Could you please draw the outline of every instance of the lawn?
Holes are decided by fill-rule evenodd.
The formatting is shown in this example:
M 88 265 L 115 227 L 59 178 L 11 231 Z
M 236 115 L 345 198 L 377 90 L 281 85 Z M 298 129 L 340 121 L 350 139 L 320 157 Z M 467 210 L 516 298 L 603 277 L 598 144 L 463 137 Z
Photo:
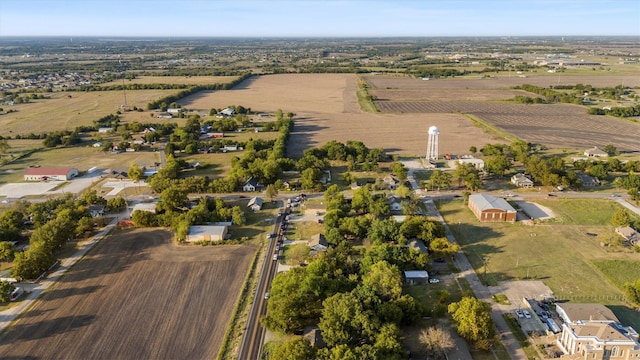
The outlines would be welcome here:
M 593 266 L 593 260 L 610 259 L 632 260 L 637 259 L 638 255 L 630 252 L 610 252 L 601 247 L 598 238 L 586 236 L 585 228 L 603 231 L 610 230 L 611 226 L 606 225 L 585 227 L 581 225 L 549 223 L 540 225 L 530 226 L 519 223 L 480 223 L 461 200 L 439 202 L 439 208 L 444 219 L 451 225 L 451 229 L 473 267 L 483 277 L 483 258 L 487 257 L 487 275 L 483 279 L 486 283 L 495 284 L 500 281 L 530 279 L 541 280 L 552 289 L 556 298 L 578 300 L 582 302 L 598 302 L 606 304 L 621 305 L 621 291 Z M 590 207 L 602 209 L 606 207 L 606 201 L 601 204 L 592 201 Z M 562 213 L 564 208 L 556 208 L 553 203 L 544 203 L 555 211 Z M 579 211 L 573 218 L 583 222 L 585 218 Z M 603 299 L 601 294 L 608 294 L 616 297 L 609 299 Z M 565 205 L 565 208 L 574 208 L 578 205 Z M 600 215 L 601 220 L 611 216 Z
M 552 222 L 579 225 L 609 225 L 612 216 L 615 211 L 624 208 L 616 202 L 612 200 L 592 199 L 550 199 L 546 200 L 536 200 L 536 202 L 542 205 L 553 209 L 558 217 Z M 632 220 L 640 220 L 640 218 L 629 212 Z

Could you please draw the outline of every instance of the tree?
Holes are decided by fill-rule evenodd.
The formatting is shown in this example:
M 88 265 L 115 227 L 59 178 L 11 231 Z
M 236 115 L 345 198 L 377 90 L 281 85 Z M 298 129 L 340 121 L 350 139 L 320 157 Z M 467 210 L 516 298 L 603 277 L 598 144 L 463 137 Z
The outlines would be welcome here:
M 486 162 L 486 168 L 488 172 L 494 175 L 499 176 L 503 176 L 505 171 L 511 167 L 511 163 L 508 158 L 504 155 L 500 155 L 494 156 L 488 158 Z
M 613 226 L 620 227 L 628 226 L 631 222 L 631 220 L 628 213 L 623 209 L 619 209 L 614 212 L 614 213 L 611 219 L 611 223 Z
M 38 246 L 32 246 L 27 251 L 15 253 L 14 265 L 11 271 L 12 277 L 19 278 L 30 280 L 36 279 L 39 276 L 52 265 L 56 262 L 55 257 Z
M 624 288 L 625 294 L 628 300 L 637 306 L 640 306 L 640 279 L 639 279 L 634 282 L 625 283 Z
M 308 340 L 300 336 L 295 336 L 285 341 L 276 343 L 276 344 L 269 352 L 269 359 L 296 360 L 306 360 L 315 358 L 314 350 Z
M 430 245 L 431 250 L 435 253 L 436 257 L 452 257 L 460 250 L 460 246 L 458 244 L 454 244 L 450 242 L 445 238 L 438 238 L 431 241 L 429 247 Z
M 477 147 L 475 146 L 471 146 L 469 149 L 469 151 L 473 154 L 477 153 Z
M 270 200 L 271 202 L 278 194 L 278 192 L 276 188 L 273 184 L 269 184 L 266 188 L 266 195 Z
M 438 190 L 442 189 L 446 189 L 451 187 L 452 176 L 451 173 L 438 170 L 434 170 L 431 175 L 429 182 L 429 186 L 432 191 L 435 187 Z
M 6 241 L 2 241 L 1 243 L 0 241 L 0 260 L 9 262 L 13 259 L 15 251 L 15 249 L 14 245 L 10 242 Z
M 389 264 L 385 261 L 379 261 L 371 266 L 369 270 L 362 278 L 362 284 L 373 289 L 380 298 L 385 301 L 398 299 L 402 293 L 402 276 L 397 266 Z
M 127 174 L 129 178 L 135 181 L 139 181 L 143 178 L 143 174 L 144 172 L 142 168 L 135 163 L 131 163 L 130 168 L 129 166 Z
M 619 155 L 619 153 L 617 149 L 614 145 L 610 144 L 603 146 L 603 151 L 607 153 L 610 156 L 615 156 Z
M 188 200 L 187 194 L 189 193 L 185 190 L 174 186 L 166 189 L 160 194 L 160 200 L 158 206 L 162 209 L 166 211 L 173 211 L 177 209 L 182 209 L 186 204 Z
M 424 345 L 427 350 L 437 355 L 437 357 L 441 359 L 445 357 L 445 354 L 447 350 L 455 348 L 455 343 L 451 335 L 448 331 L 441 327 L 430 327 L 430 328 L 422 330 L 419 336 L 420 343 Z
M 107 200 L 107 207 L 109 210 L 113 210 L 117 211 L 118 210 L 122 210 L 126 208 L 126 200 L 121 196 L 117 196 L 119 197 L 112 198 Z
M 407 178 L 408 173 L 408 169 L 402 163 L 398 162 L 396 162 L 393 166 L 392 171 L 395 176 L 401 181 L 399 182 L 404 182 Z
M 363 302 L 352 292 L 347 293 L 338 293 L 326 299 L 323 303 L 322 318 L 321 316 L 319 326 L 322 331 L 324 340 L 329 347 L 333 347 L 341 344 L 354 346 L 358 344 L 363 340 L 367 340 L 375 337 L 378 333 L 379 325 L 377 319 L 372 318 L 370 313 L 364 307 Z
M 0 302 L 4 303 L 10 301 L 11 297 L 11 295 L 15 289 L 15 287 L 12 283 L 2 280 L 4 281 L 0 281 Z
M 244 213 L 240 207 L 241 206 L 234 206 L 232 209 L 232 220 L 233 224 L 238 225 L 244 225 L 245 221 Z
M 491 316 L 491 305 L 472 297 L 467 296 L 462 298 L 460 301 L 449 304 L 448 310 L 455 324 L 458 334 L 467 340 L 473 342 L 477 348 L 483 348 L 487 346 L 486 340 L 490 339 L 494 334 L 494 325 Z

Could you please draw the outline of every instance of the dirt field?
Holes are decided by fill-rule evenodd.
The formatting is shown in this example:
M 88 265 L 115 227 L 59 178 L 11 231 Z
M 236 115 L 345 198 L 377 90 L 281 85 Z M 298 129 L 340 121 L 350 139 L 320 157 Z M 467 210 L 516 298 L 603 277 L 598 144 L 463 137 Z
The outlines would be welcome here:
M 212 359 L 216 356 L 250 262 L 255 250 L 252 246 L 177 247 L 171 244 L 171 233 L 161 230 L 132 230 L 102 240 L 82 261 L 77 264 L 0 338 L 0 358 L 102 359 Z
M 469 120 L 458 114 L 372 114 L 360 112 L 356 97 L 356 76 L 352 74 L 287 74 L 256 77 L 248 80 L 233 90 L 201 93 L 180 101 L 181 105 L 195 109 L 207 109 L 232 105 L 242 105 L 256 111 L 272 112 L 278 109 L 296 114 L 295 126 L 290 138 L 287 150 L 290 155 L 299 156 L 306 148 L 320 146 L 331 140 L 344 142 L 351 140 L 362 140 L 369 148 L 384 148 L 389 154 L 420 155 L 426 152 L 427 132 L 430 126 L 435 125 L 440 128 L 440 137 L 439 141 L 441 153 L 466 153 L 471 145 L 480 147 L 487 143 L 503 142 L 501 140 L 493 139 L 474 126 Z
M 551 147 L 584 149 L 596 146 L 602 147 L 608 144 L 613 144 L 621 151 L 640 151 L 640 125 L 630 121 L 609 117 L 588 115 L 585 107 L 567 104 L 543 105 L 526 105 L 492 101 L 509 99 L 518 94 L 537 95 L 509 89 L 509 87 L 521 84 L 531 84 L 548 87 L 557 84 L 556 77 L 543 76 L 524 78 L 424 80 L 407 78 L 367 76 L 367 81 L 372 87 L 371 93 L 379 99 L 376 104 L 382 112 L 398 114 L 417 113 L 427 114 L 462 113 L 474 115 L 503 130 L 529 142 L 547 145 Z M 595 86 L 611 86 L 620 85 L 622 81 L 628 86 L 638 86 L 640 79 L 636 77 L 572 76 L 561 77 L 563 84 L 589 84 Z

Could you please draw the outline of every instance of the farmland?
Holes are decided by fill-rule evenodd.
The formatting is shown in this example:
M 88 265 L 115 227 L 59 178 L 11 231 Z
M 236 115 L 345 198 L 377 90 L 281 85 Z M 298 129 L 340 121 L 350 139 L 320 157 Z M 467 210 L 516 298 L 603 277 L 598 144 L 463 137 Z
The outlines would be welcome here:
M 230 82 L 237 78 L 236 76 L 139 76 L 133 79 L 128 79 L 123 82 L 122 80 L 115 80 L 101 84 L 101 86 L 121 85 L 136 84 L 142 84 L 146 85 L 151 84 L 174 84 L 197 85 L 224 83 Z
M 33 308 L 19 319 L 0 339 L 0 358 L 130 359 L 154 359 L 167 358 L 211 359 L 216 356 L 251 260 L 256 250 L 253 245 L 203 247 L 197 246 L 176 246 L 171 243 L 172 234 L 164 230 L 134 230 L 114 234 L 102 241 L 80 262 L 73 267 L 58 283 L 48 290 Z
M 404 114 L 410 113 L 433 114 L 471 114 L 502 130 L 526 141 L 558 148 L 589 148 L 595 146 L 603 147 L 608 144 L 616 144 L 617 148 L 624 151 L 640 151 L 640 124 L 611 117 L 588 115 L 586 107 L 566 104 L 540 105 L 526 105 L 507 103 L 500 100 L 507 100 L 524 93 L 518 90 L 508 90 L 509 87 L 522 84 L 553 85 L 552 78 L 544 77 L 461 80 L 452 79 L 424 81 L 417 79 L 390 77 L 370 77 L 366 78 L 372 88 L 369 92 L 377 98 L 376 105 L 383 113 Z M 588 83 L 597 86 L 612 86 L 616 77 L 589 77 L 578 76 L 562 78 L 567 84 Z

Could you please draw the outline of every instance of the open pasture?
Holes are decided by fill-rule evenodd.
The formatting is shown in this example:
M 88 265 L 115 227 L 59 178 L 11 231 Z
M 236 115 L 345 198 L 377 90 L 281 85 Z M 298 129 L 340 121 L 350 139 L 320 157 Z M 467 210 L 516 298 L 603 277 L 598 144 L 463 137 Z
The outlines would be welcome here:
M 5 359 L 16 358 L 87 359 L 211 359 L 216 357 L 249 266 L 256 249 L 251 245 L 221 246 L 178 246 L 173 244 L 171 232 L 157 229 L 123 231 L 105 238 L 51 288 L 30 310 L 25 313 L 0 338 L 0 357 Z
M 533 226 L 517 223 L 480 223 L 462 201 L 450 201 L 438 203 L 439 210 L 451 229 L 470 262 L 480 275 L 484 272 L 483 258 L 487 257 L 487 280 L 493 284 L 502 281 L 531 279 L 541 280 L 551 288 L 556 298 L 584 302 L 600 302 L 613 305 L 622 305 L 622 291 L 616 287 L 599 271 L 593 266 L 593 262 L 605 260 L 640 261 L 637 254 L 630 252 L 610 252 L 600 246 L 600 237 L 613 231 L 613 226 L 603 224 L 591 225 L 582 225 L 581 221 L 592 208 L 610 209 L 611 200 L 594 200 L 589 203 L 588 208 L 574 207 L 575 215 L 569 219 L 577 220 L 559 224 L 552 221 Z M 566 218 L 565 211 L 570 208 L 565 205 L 555 207 L 553 202 L 544 202 L 544 205 L 550 208 L 562 218 Z M 590 236 L 586 233 L 597 233 L 598 237 Z M 601 294 L 607 294 L 610 298 L 602 298 Z
M 218 83 L 223 84 L 229 83 L 238 78 L 237 76 L 139 76 L 134 79 L 125 79 L 123 83 L 122 79 L 121 79 L 101 84 L 101 86 L 110 86 L 114 85 L 142 84 L 146 85 L 151 84 L 174 84 L 197 85 L 210 85 Z
M 289 140 L 287 148 L 289 155 L 300 156 L 306 148 L 321 146 L 331 140 L 341 141 L 356 140 L 363 141 L 369 148 L 384 148 L 389 154 L 420 155 L 426 151 L 427 131 L 430 126 L 435 125 L 440 128 L 440 153 L 466 153 L 471 145 L 480 147 L 487 143 L 504 142 L 493 138 L 473 125 L 471 121 L 458 114 L 397 114 L 365 113 L 360 111 L 356 97 L 356 76 L 352 74 L 284 74 L 253 77 L 231 90 L 203 92 L 181 100 L 180 104 L 185 107 L 202 110 L 230 105 L 241 105 L 256 111 L 272 112 L 278 109 L 296 114 L 294 128 Z
M 124 95 L 122 91 L 96 91 L 92 92 L 62 92 L 47 94 L 52 98 L 35 100 L 29 103 L 5 107 L 5 110 L 17 110 L 0 116 L 0 135 L 9 136 L 14 136 L 18 134 L 24 134 L 50 132 L 58 130 L 72 130 L 81 125 L 93 125 L 93 121 L 97 120 L 109 114 L 115 114 L 124 102 Z M 161 97 L 174 94 L 177 90 L 137 90 L 126 92 L 126 102 L 129 107 L 136 107 L 145 109 L 148 103 Z M 148 111 L 140 113 L 131 111 L 133 117 L 145 119 L 147 123 L 150 118 Z

